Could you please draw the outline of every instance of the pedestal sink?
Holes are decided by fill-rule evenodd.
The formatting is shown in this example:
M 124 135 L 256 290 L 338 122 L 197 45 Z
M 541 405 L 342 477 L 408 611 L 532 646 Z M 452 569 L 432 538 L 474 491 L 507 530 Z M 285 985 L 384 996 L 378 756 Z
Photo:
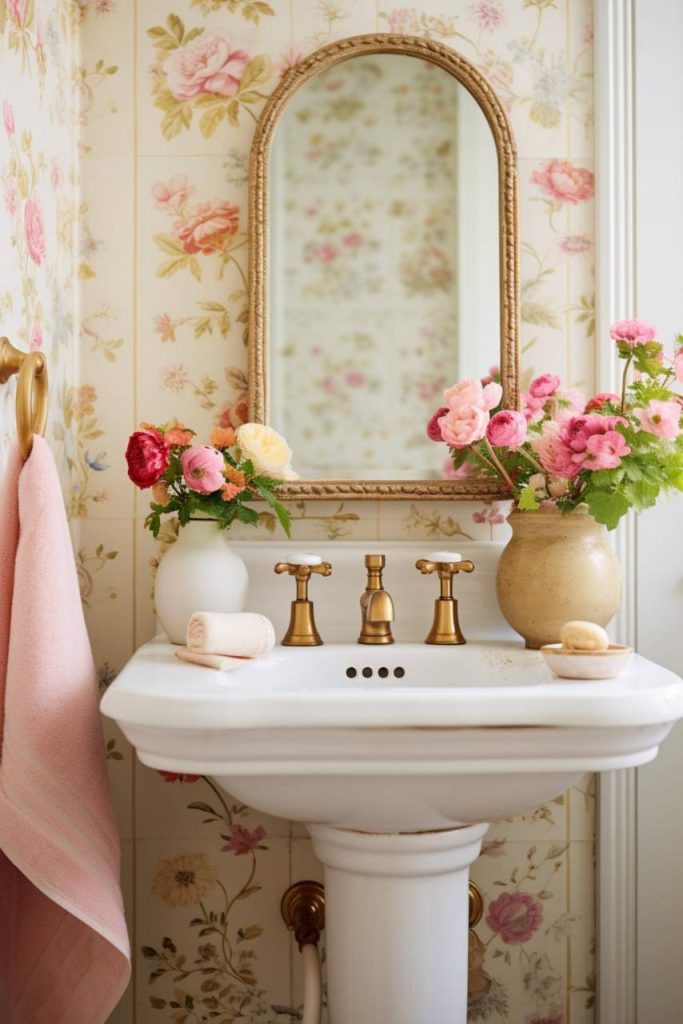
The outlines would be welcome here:
M 170 644 L 160 639 L 141 647 L 104 696 L 101 710 L 116 720 L 144 763 L 159 770 L 212 775 L 222 787 L 253 808 L 306 824 L 325 871 L 330 1024 L 466 1024 L 468 874 L 490 821 L 532 808 L 562 793 L 581 773 L 639 766 L 656 757 L 658 746 L 683 712 L 683 683 L 671 673 L 637 656 L 627 672 L 613 681 L 582 683 L 553 679 L 540 654 L 506 642 L 443 648 L 407 643 L 379 648 L 337 643 L 311 649 L 278 648 L 268 657 L 227 675 L 177 661 Z

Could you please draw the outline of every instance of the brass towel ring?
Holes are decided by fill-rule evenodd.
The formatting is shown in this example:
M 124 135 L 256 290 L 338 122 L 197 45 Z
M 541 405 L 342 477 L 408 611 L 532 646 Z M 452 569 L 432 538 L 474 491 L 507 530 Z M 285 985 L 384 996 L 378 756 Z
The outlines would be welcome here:
M 18 373 L 16 396 L 16 421 L 18 442 L 22 457 L 25 461 L 31 453 L 34 434 L 43 434 L 46 426 L 48 407 L 48 376 L 47 365 L 44 355 L 38 352 L 25 353 L 15 348 L 7 338 L 0 338 L 0 383 L 6 383 L 11 375 Z

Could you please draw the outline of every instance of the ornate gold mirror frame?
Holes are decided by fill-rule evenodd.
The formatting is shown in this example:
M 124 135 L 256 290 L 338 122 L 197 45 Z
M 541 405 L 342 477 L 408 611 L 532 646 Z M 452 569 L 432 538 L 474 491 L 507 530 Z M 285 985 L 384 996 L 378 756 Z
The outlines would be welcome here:
M 503 105 L 488 81 L 468 60 L 446 46 L 427 39 L 405 35 L 375 34 L 347 38 L 321 48 L 287 72 L 265 105 L 257 125 L 251 152 L 249 197 L 250 246 L 249 257 L 249 408 L 251 421 L 268 423 L 268 251 L 269 155 L 274 133 L 284 108 L 303 85 L 319 73 L 355 56 L 382 53 L 404 54 L 432 62 L 454 76 L 473 96 L 484 113 L 493 135 L 498 158 L 499 184 L 501 348 L 500 361 L 504 407 L 519 408 L 519 261 L 517 156 L 511 125 Z M 441 500 L 494 498 L 503 496 L 496 481 L 476 477 L 463 480 L 302 480 L 283 484 L 279 494 L 286 499 L 422 499 Z

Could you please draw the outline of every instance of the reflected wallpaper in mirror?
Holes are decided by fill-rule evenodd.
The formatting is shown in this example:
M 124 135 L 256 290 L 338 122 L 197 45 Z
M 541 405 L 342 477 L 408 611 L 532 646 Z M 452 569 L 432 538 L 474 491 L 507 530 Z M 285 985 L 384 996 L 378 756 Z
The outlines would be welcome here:
M 321 73 L 302 87 L 287 107 L 276 130 L 270 160 L 270 344 L 269 361 L 270 423 L 286 435 L 295 453 L 295 467 L 303 478 L 424 479 L 441 477 L 444 450 L 427 439 L 424 428 L 445 387 L 463 375 L 483 376 L 500 357 L 498 168 L 494 140 L 482 111 L 464 86 L 443 69 L 411 56 L 386 53 L 352 58 Z

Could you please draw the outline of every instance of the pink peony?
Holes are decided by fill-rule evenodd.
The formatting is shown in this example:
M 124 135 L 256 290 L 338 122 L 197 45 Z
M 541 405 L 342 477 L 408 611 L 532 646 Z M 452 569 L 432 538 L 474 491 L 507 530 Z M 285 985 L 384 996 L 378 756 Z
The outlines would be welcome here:
M 656 330 L 652 324 L 636 319 L 617 321 L 610 328 L 610 336 L 614 341 L 623 343 L 632 347 L 646 344 L 656 338 Z
M 426 431 L 428 436 L 432 441 L 439 442 L 443 441 L 439 420 L 450 411 L 446 405 L 437 410 L 428 422 Z
M 29 198 L 25 203 L 24 212 L 24 229 L 26 242 L 29 254 L 34 263 L 40 265 L 46 254 L 46 248 L 43 217 L 41 208 L 38 200 Z
M 527 421 L 524 413 L 513 410 L 501 410 L 492 417 L 487 427 L 487 436 L 490 443 L 495 447 L 515 448 L 523 443 L 526 437 L 527 429 Z
M 645 409 L 635 409 L 635 415 L 639 421 L 641 430 L 651 433 L 659 438 L 671 440 L 677 437 L 680 432 L 681 405 L 675 401 L 652 400 Z
M 161 181 L 154 184 L 151 190 L 152 195 L 155 200 L 155 207 L 160 210 L 165 210 L 169 208 L 175 212 L 186 203 L 189 197 L 194 191 L 194 186 L 189 185 L 187 175 L 183 174 L 175 174 L 167 183 Z
M 561 159 L 550 159 L 542 170 L 534 171 L 531 178 L 532 182 L 540 186 L 543 192 L 555 202 L 576 204 L 581 201 L 591 200 L 594 194 L 594 175 L 589 169 L 574 167 L 570 161 Z
M 203 253 L 208 254 L 224 250 L 231 236 L 237 232 L 239 225 L 239 208 L 227 202 L 222 202 L 212 205 L 209 201 L 196 206 L 188 217 L 175 225 L 176 234 L 186 253 L 191 254 Z
M 584 410 L 585 413 L 596 412 L 602 410 L 606 403 L 609 402 L 616 404 L 620 404 L 620 396 L 615 393 L 607 392 L 603 392 L 592 397 L 586 404 Z
M 194 445 L 185 450 L 181 456 L 181 465 L 185 482 L 188 488 L 202 494 L 209 494 L 222 488 L 225 483 L 223 472 L 225 465 L 225 461 L 221 452 L 208 445 Z
M 595 434 L 588 438 L 586 446 L 586 456 L 582 467 L 589 470 L 613 469 L 618 467 L 622 457 L 630 454 L 631 450 L 622 434 L 614 430 L 601 434 Z
M 546 373 L 534 379 L 529 386 L 529 395 L 537 399 L 541 398 L 546 399 L 555 395 L 561 384 L 561 380 L 558 376 L 548 373 Z
M 581 467 L 573 458 L 573 452 L 564 441 L 560 438 L 559 425 L 553 421 L 545 424 L 541 435 L 533 438 L 531 442 L 532 449 L 535 451 L 544 470 L 554 476 L 562 478 L 571 478 L 577 475 Z
M 541 925 L 543 918 L 543 908 L 540 902 L 528 893 L 514 891 L 502 893 L 490 904 L 486 918 L 487 925 L 507 944 L 516 945 L 530 940 Z
M 221 852 L 231 852 L 237 856 L 246 854 L 259 847 L 262 841 L 266 836 L 266 830 L 261 826 L 259 826 L 251 832 L 243 826 L 239 824 L 234 824 L 230 826 L 230 837 L 229 841 L 225 846 L 221 847 Z
M 40 323 L 36 321 L 33 325 L 31 332 L 29 346 L 31 351 L 35 351 L 42 348 L 44 341 L 43 332 Z
M 441 417 L 438 422 L 442 433 L 443 440 L 452 447 L 459 449 L 464 448 L 483 439 L 486 433 L 489 417 L 487 412 L 474 405 L 468 405 L 454 409 L 450 409 L 448 413 Z
M 676 353 L 674 357 L 673 365 L 677 380 L 683 383 L 683 348 L 680 348 Z
M 166 61 L 164 68 L 168 88 L 176 99 L 189 100 L 203 93 L 211 93 L 223 96 L 233 96 L 237 93 L 243 73 L 250 59 L 244 50 L 232 50 L 227 40 L 204 31 L 200 36 L 184 46 L 173 51 Z
M 169 463 L 170 452 L 161 435 L 156 429 L 144 429 L 133 433 L 130 437 L 125 455 L 128 467 L 128 476 L 135 485 L 143 489 L 150 487 L 159 481 L 168 467 Z
M 452 410 L 471 405 L 485 411 L 489 411 L 500 403 L 502 396 L 502 386 L 496 382 L 490 382 L 485 385 L 479 380 L 475 378 L 465 378 L 445 391 L 443 397 L 444 404 Z
M 15 133 L 15 120 L 12 106 L 6 99 L 3 104 L 3 112 L 4 124 L 7 135 L 10 136 Z

